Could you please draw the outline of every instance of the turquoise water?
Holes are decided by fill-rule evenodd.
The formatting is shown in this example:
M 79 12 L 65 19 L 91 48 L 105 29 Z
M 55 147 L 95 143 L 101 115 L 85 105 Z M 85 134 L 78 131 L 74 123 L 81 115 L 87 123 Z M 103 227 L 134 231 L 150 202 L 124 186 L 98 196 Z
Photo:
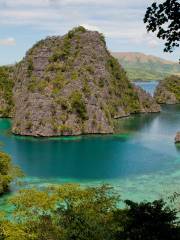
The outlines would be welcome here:
M 21 137 L 15 136 L 10 133 L 11 121 L 6 119 L 0 119 L 0 139 L 5 145 L 1 148 L 13 156 L 13 162 L 21 167 L 27 175 L 22 181 L 22 187 L 31 186 L 43 186 L 52 183 L 77 182 L 86 185 L 95 185 L 103 183 L 109 183 L 115 187 L 124 198 L 129 198 L 133 200 L 152 200 L 159 197 L 169 195 L 175 191 L 180 191 L 180 148 L 174 144 L 174 138 L 177 131 L 180 130 L 180 105 L 163 106 L 161 113 L 157 114 L 135 115 L 125 119 L 118 120 L 118 133 L 114 135 L 98 136 L 67 137 L 61 138 L 39 138 Z M 13 184 L 11 189 L 15 190 Z

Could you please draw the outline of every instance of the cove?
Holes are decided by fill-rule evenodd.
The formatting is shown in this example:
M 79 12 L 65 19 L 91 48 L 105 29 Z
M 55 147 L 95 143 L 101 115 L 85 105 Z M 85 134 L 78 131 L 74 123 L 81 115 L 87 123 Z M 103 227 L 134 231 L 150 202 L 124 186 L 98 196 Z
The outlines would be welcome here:
M 152 200 L 167 195 L 169 195 L 175 191 L 180 191 L 179 185 L 180 181 L 180 148 L 174 144 L 174 138 L 176 133 L 180 128 L 180 105 L 162 106 L 162 112 L 158 114 L 134 115 L 130 117 L 118 120 L 117 125 L 118 130 L 116 135 L 96 136 L 64 137 L 56 138 L 36 138 L 15 136 L 11 134 L 10 130 L 11 126 L 11 120 L 5 119 L 0 119 L 0 140 L 5 144 L 1 149 L 11 155 L 14 163 L 20 166 L 27 176 L 22 180 L 22 187 L 31 186 L 45 186 L 50 183 L 56 183 L 75 182 L 86 185 L 95 185 L 103 183 L 108 183 L 114 186 L 120 193 L 123 199 L 128 198 L 136 201 L 147 200 Z

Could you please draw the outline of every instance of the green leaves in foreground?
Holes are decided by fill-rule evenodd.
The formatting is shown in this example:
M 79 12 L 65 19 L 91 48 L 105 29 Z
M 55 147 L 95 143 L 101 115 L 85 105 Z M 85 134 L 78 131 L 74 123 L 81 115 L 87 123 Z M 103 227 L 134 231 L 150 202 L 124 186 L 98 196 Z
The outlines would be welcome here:
M 8 191 L 9 190 L 9 186 L 12 181 L 18 177 L 21 177 L 23 174 L 21 170 L 17 167 L 13 166 L 11 162 L 11 157 L 5 153 L 1 152 L 0 153 L 0 194 L 2 194 Z
M 111 231 L 113 211 L 115 211 L 119 197 L 113 192 L 112 188 L 107 186 L 103 186 L 96 188 L 82 188 L 78 185 L 69 184 L 67 185 L 58 186 L 48 189 L 48 193 L 43 191 L 38 191 L 34 189 L 20 191 L 10 202 L 15 206 L 14 221 L 21 226 L 29 226 L 27 235 L 30 234 L 36 235 L 36 239 L 103 239 L 111 239 L 112 232 Z
M 120 200 L 119 195 L 109 186 L 105 185 L 97 187 L 89 187 L 85 188 L 75 184 L 64 184 L 50 187 L 44 190 L 28 189 L 22 190 L 10 200 L 14 207 L 14 212 L 10 222 L 5 217 L 1 217 L 0 226 L 0 240 L 17 240 L 21 239 L 32 240 L 72 240 L 176 240 L 180 239 L 180 228 L 177 221 L 177 212 L 170 208 L 161 200 L 152 202 L 135 203 L 129 200 L 125 201 L 126 207 L 122 209 L 118 207 Z

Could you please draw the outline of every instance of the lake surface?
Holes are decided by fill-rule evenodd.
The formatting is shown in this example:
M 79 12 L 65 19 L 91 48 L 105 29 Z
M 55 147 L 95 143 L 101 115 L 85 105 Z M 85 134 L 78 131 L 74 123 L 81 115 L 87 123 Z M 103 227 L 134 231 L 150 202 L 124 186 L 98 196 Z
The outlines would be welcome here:
M 119 191 L 123 198 L 129 198 L 133 200 L 151 200 L 180 190 L 180 148 L 174 144 L 174 138 L 177 131 L 180 130 L 180 105 L 162 106 L 162 113 L 156 114 L 135 115 L 117 121 L 118 129 L 120 133 L 114 135 L 98 136 L 69 137 L 53 138 L 36 138 L 15 136 L 10 133 L 11 121 L 6 119 L 0 119 L 0 140 L 5 144 L 2 149 L 10 154 L 13 158 L 13 162 L 21 167 L 27 175 L 22 182 L 22 186 L 43 186 L 49 183 L 77 182 L 82 184 L 95 185 L 103 183 L 108 183 L 112 185 Z
M 155 90 L 159 82 L 157 81 L 144 82 L 142 81 L 136 81 L 135 84 L 140 87 L 144 89 L 148 92 L 153 96 Z

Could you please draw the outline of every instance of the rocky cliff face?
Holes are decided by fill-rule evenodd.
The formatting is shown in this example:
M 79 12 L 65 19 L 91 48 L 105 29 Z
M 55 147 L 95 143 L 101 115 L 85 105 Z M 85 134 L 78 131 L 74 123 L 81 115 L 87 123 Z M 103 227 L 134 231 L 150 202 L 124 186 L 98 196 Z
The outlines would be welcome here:
M 16 67 L 14 77 L 16 78 L 14 89 L 15 114 L 12 129 L 15 134 L 39 136 L 48 136 L 71 135 L 102 133 L 114 133 L 113 119 L 129 115 L 131 113 L 160 111 L 160 109 L 153 99 L 140 89 L 134 87 L 127 78 L 125 73 L 119 64 L 117 60 L 113 58 L 107 50 L 105 41 L 103 36 L 97 32 L 88 31 L 81 27 L 78 27 L 62 37 L 51 37 L 39 42 L 31 49 L 27 53 L 25 57 Z
M 172 75 L 159 83 L 155 92 L 155 98 L 158 103 L 162 104 L 166 103 L 167 104 L 175 104 L 180 103 L 180 77 L 178 76 Z

